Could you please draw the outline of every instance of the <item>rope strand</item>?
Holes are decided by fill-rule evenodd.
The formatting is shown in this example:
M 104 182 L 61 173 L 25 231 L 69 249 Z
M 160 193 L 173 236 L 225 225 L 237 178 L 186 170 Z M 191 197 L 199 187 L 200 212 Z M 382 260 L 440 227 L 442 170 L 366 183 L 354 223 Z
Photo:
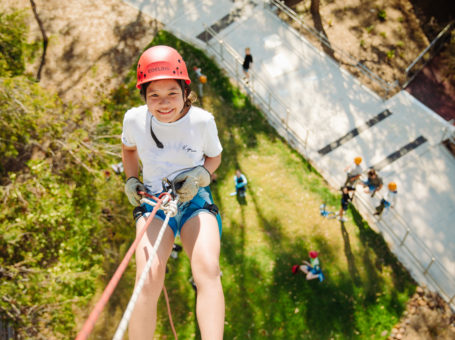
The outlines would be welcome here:
M 115 334 L 114 335 L 113 340 L 121 340 L 127 328 L 129 320 L 134 309 L 137 300 L 145 282 L 149 271 L 152 265 L 158 248 L 160 244 L 168 223 L 173 211 L 169 210 L 163 223 L 155 243 L 152 249 L 151 255 L 146 264 L 132 295 L 125 311 Z M 151 219 L 151 215 L 147 220 L 147 223 Z
M 90 334 L 93 329 L 96 322 L 103 309 L 109 300 L 115 289 L 119 281 L 127 267 L 130 260 L 135 251 L 138 244 L 140 240 L 141 240 L 147 229 L 161 205 L 166 198 L 162 200 L 160 199 L 152 211 L 143 228 L 138 235 L 128 250 L 122 261 L 106 287 L 103 292 L 101 297 L 90 314 L 76 338 L 76 340 L 86 340 Z
M 165 285 L 164 284 L 163 289 L 164 293 L 167 307 L 169 319 L 172 331 L 174 335 L 175 340 L 178 340 L 178 338 L 174 325 L 172 317 L 171 312 L 170 306 L 169 299 Z

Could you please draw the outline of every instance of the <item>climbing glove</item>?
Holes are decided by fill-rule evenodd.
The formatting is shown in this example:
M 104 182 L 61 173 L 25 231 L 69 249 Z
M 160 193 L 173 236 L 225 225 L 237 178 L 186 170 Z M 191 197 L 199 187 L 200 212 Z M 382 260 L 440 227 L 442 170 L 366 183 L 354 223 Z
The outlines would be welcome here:
M 186 202 L 191 200 L 197 193 L 200 187 L 205 187 L 210 184 L 211 178 L 209 171 L 203 166 L 197 166 L 193 168 L 185 171 L 184 171 L 176 176 L 173 181 L 176 191 L 179 196 L 180 202 Z
M 125 185 L 125 192 L 127 196 L 130 203 L 134 206 L 139 206 L 140 204 L 141 195 L 138 194 L 138 191 L 144 191 L 146 190 L 144 184 L 140 182 L 138 178 L 134 177 L 129 177 L 126 182 Z

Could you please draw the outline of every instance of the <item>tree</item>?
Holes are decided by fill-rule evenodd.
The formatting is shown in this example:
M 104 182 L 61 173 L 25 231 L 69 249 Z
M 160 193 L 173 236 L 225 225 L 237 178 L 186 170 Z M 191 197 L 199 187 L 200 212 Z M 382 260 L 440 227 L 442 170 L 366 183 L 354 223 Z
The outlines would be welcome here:
M 311 0 L 311 3 L 310 10 L 313 15 L 319 15 L 320 1 L 321 0 Z

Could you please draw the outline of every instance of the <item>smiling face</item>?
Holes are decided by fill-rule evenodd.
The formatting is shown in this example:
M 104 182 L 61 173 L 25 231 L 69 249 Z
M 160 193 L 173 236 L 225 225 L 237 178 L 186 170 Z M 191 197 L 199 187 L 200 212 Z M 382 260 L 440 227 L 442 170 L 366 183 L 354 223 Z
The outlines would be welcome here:
M 167 123 L 175 122 L 184 116 L 185 112 L 182 112 L 184 105 L 184 100 L 181 87 L 177 81 L 173 79 L 164 79 L 162 80 L 152 81 L 147 88 L 146 95 L 146 101 L 149 112 L 160 122 Z

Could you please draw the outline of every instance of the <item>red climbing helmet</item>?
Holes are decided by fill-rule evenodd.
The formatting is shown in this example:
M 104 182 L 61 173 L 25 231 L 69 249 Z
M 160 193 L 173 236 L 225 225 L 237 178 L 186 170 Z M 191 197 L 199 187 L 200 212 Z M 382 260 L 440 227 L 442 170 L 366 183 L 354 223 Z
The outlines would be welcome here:
M 310 251 L 309 254 L 310 257 L 313 258 L 313 259 L 318 257 L 318 252 L 314 251 Z
M 139 90 L 142 84 L 155 80 L 166 79 L 183 79 L 187 85 L 191 83 L 184 60 L 178 52 L 173 48 L 168 46 L 159 45 L 150 48 L 143 52 L 139 60 L 137 68 L 137 82 L 136 86 Z

